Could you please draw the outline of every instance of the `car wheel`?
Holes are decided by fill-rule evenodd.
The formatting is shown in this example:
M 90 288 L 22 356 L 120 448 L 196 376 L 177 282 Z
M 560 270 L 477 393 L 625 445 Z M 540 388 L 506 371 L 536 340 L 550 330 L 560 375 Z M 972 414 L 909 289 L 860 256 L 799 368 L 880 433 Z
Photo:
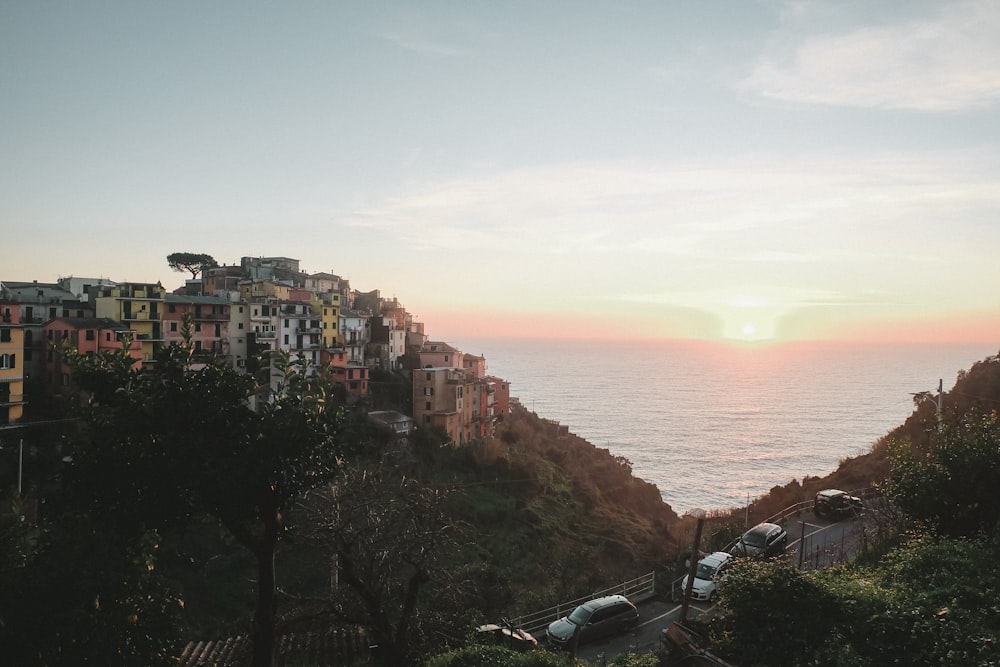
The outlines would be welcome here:
M 710 594 L 708 600 L 709 604 L 711 605 L 715 604 L 717 597 L 717 592 L 713 590 Z

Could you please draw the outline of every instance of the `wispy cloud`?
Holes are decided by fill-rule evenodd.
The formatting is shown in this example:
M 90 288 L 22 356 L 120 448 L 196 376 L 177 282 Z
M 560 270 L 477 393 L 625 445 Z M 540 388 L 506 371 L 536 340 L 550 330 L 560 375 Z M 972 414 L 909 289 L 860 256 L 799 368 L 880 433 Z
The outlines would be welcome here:
M 406 35 L 395 32 L 383 32 L 380 36 L 384 39 L 393 43 L 403 49 L 424 55 L 451 57 L 457 57 L 463 55 L 464 51 L 459 48 L 446 44 L 411 35 Z
M 1000 4 L 991 0 L 971 0 L 943 6 L 936 16 L 888 26 L 864 27 L 841 33 L 812 36 L 782 47 L 778 53 L 766 53 L 740 85 L 743 90 L 783 102 L 926 111 L 958 110 L 1000 103 Z
M 997 164 L 973 152 L 930 152 L 817 159 L 753 158 L 692 166 L 599 166 L 572 164 L 527 168 L 426 186 L 339 219 L 345 225 L 385 230 L 395 238 L 427 248 L 455 248 L 460 243 L 474 250 L 530 249 L 534 252 L 617 253 L 698 257 L 721 261 L 804 263 L 842 246 L 838 239 L 863 229 L 868 238 L 891 238 L 897 225 L 909 231 L 936 224 L 960 207 L 968 225 L 976 220 L 968 211 L 993 210 L 1000 204 L 1000 186 L 996 186 Z M 905 245 L 908 233 L 897 238 L 898 245 Z M 864 252 L 865 248 L 850 247 L 850 253 Z

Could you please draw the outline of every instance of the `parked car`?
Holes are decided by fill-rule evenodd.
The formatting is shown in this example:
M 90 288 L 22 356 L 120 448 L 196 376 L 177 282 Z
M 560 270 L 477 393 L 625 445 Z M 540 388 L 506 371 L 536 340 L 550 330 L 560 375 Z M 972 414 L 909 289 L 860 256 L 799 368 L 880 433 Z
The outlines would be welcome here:
M 706 600 L 713 603 L 716 596 L 716 581 L 722 575 L 733 557 L 730 553 L 719 551 L 710 554 L 700 559 L 696 565 L 695 576 L 692 585 L 691 598 L 697 600 Z M 682 581 L 682 590 L 687 590 L 688 577 L 686 574 Z
M 729 552 L 735 556 L 752 556 L 762 558 L 768 558 L 783 554 L 786 548 L 788 539 L 786 531 L 778 524 L 766 523 L 761 523 L 746 531 Z
M 590 641 L 629 630 L 638 624 L 639 616 L 638 609 L 623 595 L 612 595 L 591 600 L 578 606 L 567 616 L 553 622 L 547 628 L 546 635 L 548 642 L 556 648 L 567 648 L 571 643 L 575 633 L 579 632 L 577 643 L 581 644 Z
M 512 623 L 504 618 L 501 624 L 491 623 L 477 627 L 478 638 L 480 643 L 494 643 L 518 651 L 527 651 L 536 648 L 538 644 L 537 639 L 525 630 L 513 627 Z
M 814 511 L 817 516 L 841 519 L 857 515 L 863 510 L 863 503 L 861 499 L 838 489 L 827 489 L 816 493 L 814 504 Z

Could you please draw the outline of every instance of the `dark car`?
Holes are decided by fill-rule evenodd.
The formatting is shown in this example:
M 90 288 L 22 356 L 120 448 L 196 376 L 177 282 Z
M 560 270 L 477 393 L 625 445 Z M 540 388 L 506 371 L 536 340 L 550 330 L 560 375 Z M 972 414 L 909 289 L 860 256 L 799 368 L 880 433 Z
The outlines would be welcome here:
M 576 607 L 569 615 L 551 623 L 546 632 L 547 641 L 556 648 L 564 648 L 570 646 L 575 633 L 579 633 L 578 644 L 626 631 L 638 625 L 639 615 L 637 608 L 623 595 L 612 595 L 588 601 Z
M 839 519 L 855 516 L 863 510 L 863 503 L 861 499 L 838 489 L 828 489 L 817 492 L 814 502 L 814 511 L 817 516 Z
M 761 523 L 746 531 L 729 552 L 736 556 L 752 556 L 762 558 L 768 558 L 783 554 L 787 545 L 788 537 L 786 532 L 781 526 L 771 523 Z

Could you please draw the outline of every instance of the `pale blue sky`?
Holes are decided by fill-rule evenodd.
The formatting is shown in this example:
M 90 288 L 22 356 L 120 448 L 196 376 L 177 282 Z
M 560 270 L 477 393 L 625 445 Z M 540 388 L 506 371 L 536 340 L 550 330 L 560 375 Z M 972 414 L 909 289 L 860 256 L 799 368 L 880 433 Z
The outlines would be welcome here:
M 456 338 L 481 326 L 584 326 L 584 333 L 746 338 L 868 333 L 878 317 L 905 335 L 938 329 L 914 318 L 933 317 L 965 330 L 1000 308 L 1000 2 L 741 1 L 719 2 L 19 2 L 0 2 L 0 279 L 52 281 L 66 274 L 181 285 L 164 260 L 171 251 L 205 252 L 228 264 L 245 255 L 295 256 L 307 271 L 331 271 L 351 279 L 353 287 L 395 295 L 442 337 Z

